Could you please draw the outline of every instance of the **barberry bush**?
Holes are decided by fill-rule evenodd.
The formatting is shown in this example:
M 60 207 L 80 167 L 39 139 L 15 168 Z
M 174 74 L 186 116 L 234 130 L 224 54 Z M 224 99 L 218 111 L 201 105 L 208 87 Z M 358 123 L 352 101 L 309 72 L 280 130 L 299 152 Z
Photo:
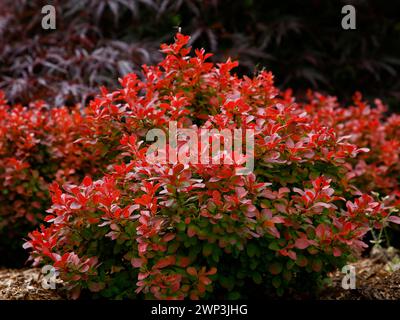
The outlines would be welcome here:
M 366 102 L 362 100 L 362 96 L 358 91 L 353 98 L 354 102 L 352 106 L 344 107 L 339 105 L 335 97 L 325 96 L 318 93 L 309 92 L 308 97 L 308 103 L 304 106 L 307 112 L 313 115 L 314 120 L 333 128 L 338 135 L 347 136 L 350 142 L 362 147 L 370 149 L 370 151 L 362 154 L 358 157 L 348 162 L 349 172 L 349 176 L 354 186 L 365 192 L 375 192 L 388 197 L 386 201 L 395 206 L 399 206 L 400 187 L 400 164 L 399 160 L 400 150 L 400 117 L 397 113 L 387 116 L 388 110 L 379 99 L 375 99 L 375 108 L 373 108 Z
M 72 297 L 78 297 L 81 292 L 92 292 L 96 297 L 161 299 L 248 298 L 255 292 L 259 295 L 281 295 L 292 290 L 310 291 L 320 285 L 327 273 L 343 265 L 367 246 L 363 241 L 364 235 L 372 228 L 382 228 L 390 222 L 399 222 L 390 204 L 368 191 L 377 187 L 391 195 L 394 188 L 388 171 L 384 182 L 372 182 L 366 186 L 362 179 L 370 179 L 373 161 L 377 161 L 376 166 L 395 165 L 389 154 L 381 153 L 379 145 L 396 138 L 396 118 L 391 118 L 381 134 L 386 136 L 378 141 L 372 137 L 373 129 L 363 120 L 373 121 L 367 112 L 378 112 L 366 106 L 357 98 L 353 109 L 340 109 L 332 98 L 310 94 L 310 101 L 304 104 L 296 102 L 290 91 L 281 92 L 274 86 L 272 73 L 263 71 L 253 77 L 239 77 L 230 71 L 238 65 L 230 60 L 215 65 L 207 61 L 210 55 L 199 49 L 191 56 L 187 36 L 178 33 L 174 44 L 160 46 L 166 58 L 156 66 L 144 66 L 141 78 L 131 73 L 120 80 L 122 88 L 110 93 L 105 89 L 87 108 L 78 144 L 98 150 L 112 164 L 102 178 L 93 178 L 90 173 L 80 182 L 60 184 L 56 181 L 51 185 L 52 203 L 44 225 L 30 233 L 24 247 L 29 250 L 34 265 L 51 264 L 58 270 Z M 234 155 L 232 163 L 190 163 L 154 161 L 155 154 L 150 152 L 152 144 L 145 137 L 149 129 L 166 130 L 172 121 L 176 121 L 178 128 L 215 129 L 212 138 L 221 139 L 217 132 L 227 129 L 251 129 L 254 133 L 254 171 L 247 175 L 238 175 L 237 170 L 243 166 L 243 159 Z M 177 146 L 182 153 L 188 145 L 181 136 Z M 350 113 L 361 114 L 356 118 Z
M 0 92 L 0 241 L 1 262 L 7 264 L 7 258 L 12 259 L 12 252 L 21 248 L 23 237 L 43 220 L 45 212 L 51 204 L 51 198 L 47 187 L 51 182 L 56 181 L 61 184 L 67 182 L 78 182 L 87 174 L 100 175 L 101 169 L 100 161 L 103 157 L 100 148 L 93 149 L 90 145 L 77 142 L 87 130 L 83 123 L 84 117 L 78 108 L 65 108 L 50 109 L 42 100 L 25 107 L 21 105 L 8 105 L 2 92 Z

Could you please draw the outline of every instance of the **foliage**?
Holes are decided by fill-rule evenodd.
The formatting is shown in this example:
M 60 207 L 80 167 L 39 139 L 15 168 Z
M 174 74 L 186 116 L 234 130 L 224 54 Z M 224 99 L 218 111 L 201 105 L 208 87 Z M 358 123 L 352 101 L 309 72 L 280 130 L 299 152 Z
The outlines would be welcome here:
M 389 206 L 363 191 L 362 185 L 352 185 L 362 176 L 355 174 L 356 165 L 369 158 L 366 146 L 374 143 L 357 138 L 364 131 L 356 131 L 356 144 L 342 133 L 363 122 L 364 117 L 342 119 L 330 102 L 318 95 L 305 105 L 297 103 L 289 91 L 279 91 L 273 84 L 273 75 L 263 70 L 252 78 L 239 76 L 230 72 L 239 64 L 230 60 L 216 65 L 206 61 L 211 56 L 199 49 L 190 57 L 189 37 L 178 33 L 174 44 L 160 46 L 166 58 L 154 66 L 144 66 L 141 78 L 131 73 L 121 80 L 122 88 L 109 93 L 105 89 L 89 106 L 80 142 L 100 149 L 107 159 L 114 159 L 112 168 L 100 179 L 93 179 L 88 175 L 79 183 L 64 184 L 63 191 L 57 182 L 51 184 L 52 206 L 45 219 L 48 224 L 31 233 L 24 247 L 29 249 L 34 264 L 53 264 L 66 282 L 73 297 L 78 297 L 81 290 L 89 290 L 99 296 L 110 298 L 154 298 L 158 299 L 241 298 L 248 297 L 249 287 L 256 286 L 259 294 L 275 292 L 282 294 L 291 289 L 309 290 L 320 283 L 329 271 L 341 266 L 367 246 L 362 240 L 368 229 L 385 227 L 390 221 L 399 222 Z M 166 129 L 171 121 L 176 121 L 179 128 L 253 129 L 255 138 L 255 170 L 250 175 L 237 175 L 235 170 L 243 165 L 236 155 L 232 164 L 164 163 L 153 159 L 149 149 L 151 145 L 145 138 L 146 132 L 152 128 Z M 179 140 L 179 148 L 186 148 L 185 140 Z
M 348 176 L 351 180 L 353 185 L 363 192 L 373 193 L 384 201 L 385 205 L 400 209 L 400 164 L 399 160 L 400 148 L 400 118 L 398 114 L 387 115 L 389 110 L 379 99 L 375 99 L 375 107 L 373 108 L 366 102 L 362 100 L 362 95 L 358 91 L 353 98 L 353 104 L 347 107 L 340 106 L 335 97 L 327 96 L 316 93 L 308 92 L 309 102 L 304 106 L 306 110 L 314 115 L 314 121 L 325 124 L 334 129 L 338 135 L 347 136 L 350 142 L 362 147 L 370 149 L 368 153 L 361 154 L 356 161 L 351 161 L 347 164 L 349 170 Z M 386 232 L 386 245 L 390 246 L 390 241 L 397 239 L 395 229 L 390 232 Z M 384 239 L 376 239 L 379 244 Z
M 47 1 L 34 1 L 18 0 L 14 1 L 2 0 L 0 11 L 0 40 L 2 44 L 0 51 L 0 88 L 6 91 L 9 102 L 26 104 L 34 100 L 44 100 L 52 106 L 74 105 L 78 103 L 84 104 L 96 94 L 100 85 L 112 86 L 117 78 L 138 68 L 142 63 L 153 63 L 158 55 L 156 51 L 149 53 L 151 46 L 148 41 L 124 38 L 137 26 L 131 24 L 131 14 L 137 14 L 137 1 L 61 1 L 54 4 L 56 8 L 56 30 L 43 30 L 40 23 L 44 15 L 41 12 L 42 7 L 51 3 Z M 118 23 L 120 17 L 125 24 Z
M 1 249 L 7 248 L 7 252 L 22 246 L 22 237 L 42 220 L 46 209 L 50 206 L 51 200 L 48 190 L 48 183 L 55 181 L 59 183 L 79 181 L 83 178 L 85 174 L 99 175 L 104 165 L 104 158 L 99 148 L 94 149 L 74 141 L 81 138 L 85 128 L 82 124 L 84 118 L 78 108 L 67 109 L 67 107 L 51 109 L 42 101 L 31 103 L 28 108 L 21 105 L 8 105 L 4 99 L 4 94 L 0 92 L 0 219 L 0 227 Z
M 0 88 L 6 91 L 8 100 L 25 104 L 38 99 L 46 100 L 50 105 L 73 105 L 78 102 L 83 104 L 97 94 L 99 85 L 105 85 L 111 89 L 115 89 L 117 79 L 133 71 L 139 73 L 141 63 L 151 64 L 161 59 L 158 49 L 159 42 L 171 39 L 175 29 L 179 25 L 184 32 L 192 36 L 191 43 L 197 47 L 204 47 L 215 53 L 214 62 L 225 60 L 228 55 L 241 61 L 240 72 L 251 76 L 256 68 L 265 67 L 277 76 L 279 86 L 295 88 L 300 93 L 311 87 L 337 95 L 341 101 L 346 100 L 357 90 L 363 90 L 369 97 L 381 96 L 395 108 L 400 96 L 399 25 L 396 13 L 400 11 L 399 4 L 395 1 L 383 4 L 377 0 L 349 1 L 334 1 L 310 0 L 280 1 L 277 7 L 266 1 L 188 0 L 173 1 L 169 0 L 84 0 L 54 1 L 57 11 L 57 30 L 42 30 L 41 25 L 41 7 L 50 1 L 2 0 L 0 8 L 0 76 Z M 344 4 L 354 4 L 357 14 L 357 30 L 342 30 L 340 26 L 342 16 L 341 9 Z

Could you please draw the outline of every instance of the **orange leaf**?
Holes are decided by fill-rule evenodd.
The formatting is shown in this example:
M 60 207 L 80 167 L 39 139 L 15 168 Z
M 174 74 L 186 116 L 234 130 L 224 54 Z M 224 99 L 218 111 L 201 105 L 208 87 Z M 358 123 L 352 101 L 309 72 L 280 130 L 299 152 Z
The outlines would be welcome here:
M 205 276 L 200 276 L 199 279 L 199 281 L 205 285 L 207 285 L 211 284 L 212 281 L 207 277 Z
M 154 268 L 159 269 L 164 268 L 175 263 L 176 259 L 175 256 L 168 256 L 164 258 L 159 260 L 155 265 Z
M 193 267 L 188 267 L 186 270 L 189 275 L 193 276 L 197 276 L 197 270 Z

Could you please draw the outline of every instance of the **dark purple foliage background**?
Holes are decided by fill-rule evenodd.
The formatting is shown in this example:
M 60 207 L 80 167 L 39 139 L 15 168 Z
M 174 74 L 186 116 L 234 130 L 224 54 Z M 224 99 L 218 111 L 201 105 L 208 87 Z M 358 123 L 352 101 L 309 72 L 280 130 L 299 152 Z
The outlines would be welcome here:
M 361 90 L 367 98 L 380 97 L 394 109 L 400 98 L 400 4 L 393 1 L 361 0 L 357 1 L 326 1 L 320 0 L 284 1 L 170 0 L 80 0 L 54 1 L 0 0 L 0 89 L 4 90 L 10 102 L 28 103 L 34 99 L 45 99 L 51 106 L 69 105 L 88 102 L 98 91 L 99 86 L 104 85 L 111 89 L 118 85 L 118 78 L 129 72 L 137 72 L 143 63 L 152 64 L 161 58 L 159 47 L 160 42 L 171 41 L 177 26 L 183 27 L 181 32 L 192 35 L 192 45 L 204 48 L 215 53 L 214 60 L 219 61 L 231 56 L 240 60 L 239 73 L 251 74 L 258 69 L 266 68 L 274 72 L 277 84 L 282 87 L 292 87 L 300 97 L 308 88 L 317 89 L 337 96 L 342 100 L 350 98 L 354 91 Z M 341 28 L 341 6 L 352 3 L 357 9 L 357 30 L 346 31 Z M 43 30 L 41 26 L 41 7 L 52 3 L 57 9 L 57 30 Z

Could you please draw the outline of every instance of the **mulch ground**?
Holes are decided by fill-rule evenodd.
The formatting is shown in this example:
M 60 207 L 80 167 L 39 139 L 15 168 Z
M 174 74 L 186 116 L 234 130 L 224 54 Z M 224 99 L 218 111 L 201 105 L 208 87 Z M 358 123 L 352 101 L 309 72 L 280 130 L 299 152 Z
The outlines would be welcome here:
M 327 300 L 400 300 L 400 271 L 391 272 L 385 271 L 385 264 L 378 263 L 371 259 L 364 259 L 352 264 L 356 269 L 356 288 L 346 290 L 342 288 L 342 281 L 344 274 L 339 272 L 339 271 L 332 275 L 333 285 L 322 292 L 320 298 Z
M 342 280 L 345 275 L 339 271 L 331 275 L 332 282 L 332 286 L 327 288 L 321 294 L 319 298 L 329 300 L 400 300 L 400 264 L 399 251 L 392 248 L 390 250 L 384 249 L 377 249 L 372 251 L 370 257 L 358 261 L 349 265 L 355 266 L 356 278 L 356 288 L 346 290 L 342 288 Z
M 42 285 L 44 275 L 41 273 L 41 269 L 34 268 L 32 269 L 4 269 L 0 270 L 0 300 L 59 300 L 63 298 L 58 294 L 56 290 L 44 289 Z
M 383 250 L 374 250 L 369 258 L 362 259 L 352 264 L 355 268 L 356 276 L 356 288 L 348 290 L 342 289 L 342 281 L 344 274 L 339 271 L 330 275 L 333 284 L 320 293 L 320 299 L 329 300 L 400 300 L 400 270 L 395 271 L 397 268 L 393 261 L 400 262 L 400 256 L 398 252 Z M 60 300 L 65 298 L 55 290 L 45 289 L 42 287 L 43 275 L 40 269 L 32 268 L 34 269 L 0 269 L 0 300 Z

